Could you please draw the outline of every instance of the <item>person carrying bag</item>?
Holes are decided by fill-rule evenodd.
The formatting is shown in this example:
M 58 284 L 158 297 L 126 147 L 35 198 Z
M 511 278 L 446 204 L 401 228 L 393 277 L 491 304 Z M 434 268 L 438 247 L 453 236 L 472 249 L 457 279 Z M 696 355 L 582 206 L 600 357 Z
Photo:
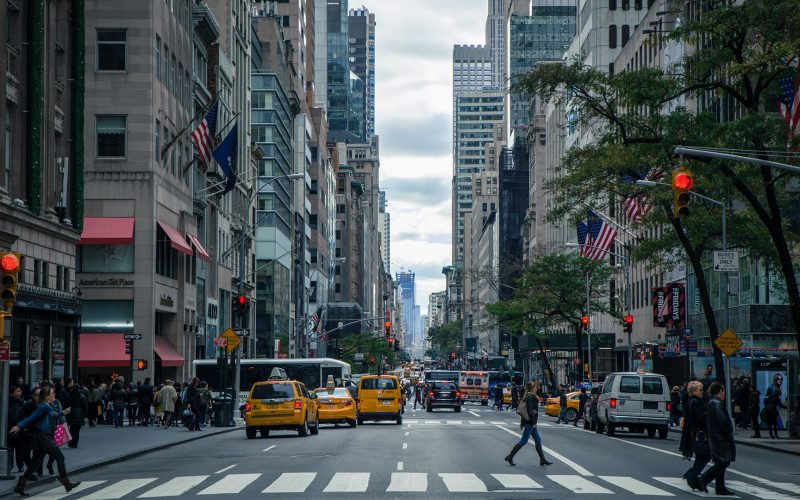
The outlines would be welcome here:
M 521 448 L 527 444 L 531 435 L 533 435 L 535 443 L 535 447 L 540 459 L 540 466 L 552 465 L 544 456 L 541 439 L 537 429 L 539 401 L 538 394 L 538 382 L 530 381 L 525 384 L 525 392 L 516 410 L 521 419 L 520 423 L 520 427 L 523 431 L 520 441 L 516 443 L 510 452 L 504 459 L 509 465 L 514 466 L 513 458 Z

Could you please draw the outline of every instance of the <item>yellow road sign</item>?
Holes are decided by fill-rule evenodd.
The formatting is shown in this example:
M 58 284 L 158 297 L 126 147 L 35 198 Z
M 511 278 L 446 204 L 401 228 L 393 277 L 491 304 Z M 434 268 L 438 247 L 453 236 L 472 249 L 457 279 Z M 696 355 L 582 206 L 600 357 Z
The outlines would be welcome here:
M 744 343 L 735 333 L 734 331 L 728 328 L 714 341 L 715 344 L 720 350 L 724 354 L 729 357 L 741 348 Z
M 241 342 L 239 338 L 236 334 L 233 329 L 229 328 L 218 337 L 220 339 L 225 339 L 226 343 L 223 347 L 228 353 L 232 351 L 238 347 Z

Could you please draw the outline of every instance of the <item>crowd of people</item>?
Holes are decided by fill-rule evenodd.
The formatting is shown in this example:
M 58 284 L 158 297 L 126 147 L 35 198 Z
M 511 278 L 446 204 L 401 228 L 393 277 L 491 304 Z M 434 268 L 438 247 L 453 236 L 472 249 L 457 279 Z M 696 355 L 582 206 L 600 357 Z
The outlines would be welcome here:
M 60 449 L 61 444 L 77 449 L 80 441 L 81 430 L 87 423 L 90 428 L 99 425 L 113 425 L 117 429 L 126 426 L 159 427 L 165 429 L 182 425 L 190 431 L 199 431 L 207 425 L 213 403 L 212 393 L 207 383 L 195 377 L 191 383 L 181 383 L 165 380 L 163 384 L 153 385 L 150 378 L 132 384 L 120 376 L 98 384 L 93 378 L 85 385 L 71 378 L 64 379 L 42 380 L 32 388 L 19 376 L 10 388 L 7 422 L 8 443 L 13 455 L 14 464 L 21 475 L 14 491 L 25 496 L 26 482 L 37 480 L 43 473 L 45 457 L 49 457 L 46 467 L 50 475 L 54 475 L 53 464 L 57 467 L 59 480 L 68 492 L 79 484 L 68 480 L 64 456 Z

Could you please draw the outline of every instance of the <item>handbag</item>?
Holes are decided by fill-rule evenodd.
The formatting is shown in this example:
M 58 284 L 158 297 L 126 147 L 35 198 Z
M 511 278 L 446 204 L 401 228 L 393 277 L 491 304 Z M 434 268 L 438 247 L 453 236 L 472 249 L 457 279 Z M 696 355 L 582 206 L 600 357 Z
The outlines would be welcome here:
M 68 424 L 64 423 L 57 425 L 54 435 L 53 439 L 56 446 L 62 446 L 67 443 L 71 441 L 72 437 L 70 433 Z
M 527 403 L 524 399 L 517 405 L 516 412 L 522 419 L 526 421 L 530 420 L 530 417 L 528 413 L 527 407 Z
M 702 431 L 697 431 L 693 436 L 693 450 L 696 455 L 710 455 L 710 447 L 706 433 Z

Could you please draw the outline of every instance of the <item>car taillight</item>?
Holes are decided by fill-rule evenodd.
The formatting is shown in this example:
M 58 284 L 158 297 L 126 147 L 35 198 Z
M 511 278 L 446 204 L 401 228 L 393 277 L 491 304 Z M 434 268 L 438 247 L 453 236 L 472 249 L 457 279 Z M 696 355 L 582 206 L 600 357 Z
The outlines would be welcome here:
M 457 398 L 461 398 L 462 396 L 463 395 L 459 392 L 456 392 L 456 396 Z
M 297 409 L 301 409 L 302 407 L 302 401 L 300 400 L 295 400 L 294 408 Z
M 671 410 L 671 402 L 667 402 L 666 405 L 666 410 L 669 411 Z
M 617 400 L 613 398 L 610 401 L 610 406 L 612 409 L 616 409 L 617 407 Z
M 432 391 L 427 394 L 431 397 L 434 397 L 434 392 Z
M 245 411 L 251 411 L 251 405 L 250 403 L 246 403 L 245 406 Z

